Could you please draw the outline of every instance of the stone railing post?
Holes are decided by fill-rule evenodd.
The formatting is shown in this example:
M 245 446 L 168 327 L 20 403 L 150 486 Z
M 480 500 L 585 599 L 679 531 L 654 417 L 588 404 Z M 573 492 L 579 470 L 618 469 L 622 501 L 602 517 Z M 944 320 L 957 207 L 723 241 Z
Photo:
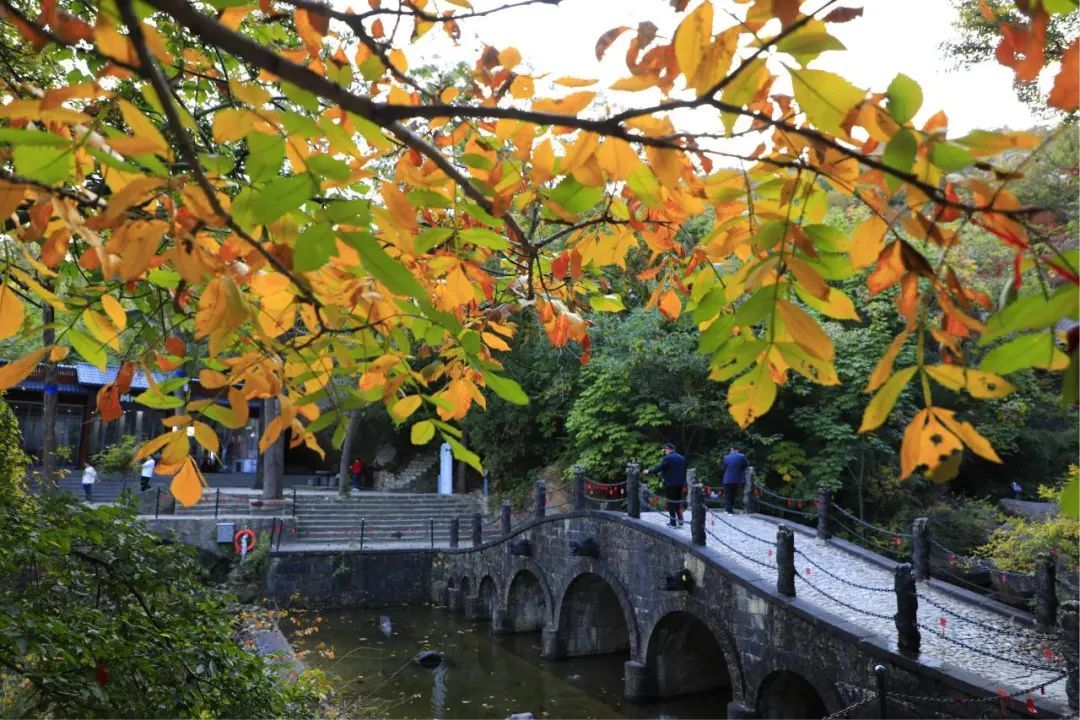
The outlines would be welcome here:
M 917 655 L 920 649 L 921 637 L 917 621 L 918 600 L 915 580 L 912 574 L 911 564 L 905 563 L 895 567 L 894 586 L 897 604 L 897 610 L 894 616 L 895 625 L 898 632 L 897 645 L 901 652 L 912 656 Z
M 459 547 L 459 534 L 460 530 L 459 525 L 459 518 L 456 516 L 450 520 L 449 535 L 449 545 L 451 548 L 455 548 Z
M 817 539 L 828 540 L 831 536 L 831 531 L 829 523 L 829 518 L 831 502 L 831 490 L 824 486 L 820 491 L 817 510 L 818 516 L 816 535 Z
M 795 565 L 794 534 L 791 528 L 785 525 L 780 525 L 777 530 L 776 552 L 777 570 L 777 590 L 780 594 L 792 597 L 796 596 L 795 579 Z
M 503 500 L 500 517 L 501 523 L 501 528 L 503 536 L 508 536 L 511 531 L 512 522 L 511 513 L 511 502 Z
M 1056 625 L 1057 608 L 1058 604 L 1056 593 L 1056 569 L 1053 559 L 1047 554 L 1043 553 L 1039 555 L 1036 562 L 1035 577 L 1035 613 L 1037 624 L 1041 630 L 1046 631 Z
M 635 462 L 631 462 L 626 467 L 626 492 L 627 512 L 628 516 L 635 519 L 640 518 L 640 504 L 641 500 L 640 485 L 640 466 Z
M 1076 601 L 1069 601 L 1062 604 L 1058 619 L 1061 635 L 1064 641 L 1064 655 L 1068 673 L 1065 686 L 1069 707 L 1074 711 L 1080 708 L 1080 676 L 1078 672 L 1080 649 L 1080 604 Z
M 479 547 L 482 543 L 482 517 L 480 513 L 473 513 L 472 518 L 472 547 Z
M 705 514 L 704 489 L 701 485 L 695 484 L 690 487 L 691 532 L 692 544 L 702 546 L 706 545 L 705 528 Z
M 585 509 L 585 471 L 583 467 L 579 465 L 574 468 L 575 491 L 574 494 L 574 507 L 575 511 L 580 511 Z
M 534 503 L 533 514 L 535 519 L 541 519 L 545 517 L 546 513 L 546 484 L 542 481 L 536 481 L 534 489 Z
M 930 560 L 930 532 L 927 518 L 917 518 L 913 521 L 912 532 L 912 563 L 914 576 L 917 581 L 929 580 L 931 575 Z
M 742 506 L 747 514 L 756 512 L 756 505 L 754 492 L 755 474 L 753 467 L 749 467 L 746 475 L 746 479 L 743 488 L 743 502 Z

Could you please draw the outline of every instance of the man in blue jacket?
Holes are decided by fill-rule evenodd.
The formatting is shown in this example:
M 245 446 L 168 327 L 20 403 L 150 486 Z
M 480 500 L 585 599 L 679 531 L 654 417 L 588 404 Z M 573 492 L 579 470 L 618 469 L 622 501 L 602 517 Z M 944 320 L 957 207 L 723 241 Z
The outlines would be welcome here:
M 741 492 L 748 466 L 748 461 L 745 455 L 740 452 L 737 447 L 733 445 L 723 461 L 724 474 L 723 479 L 725 502 L 725 510 L 727 514 L 733 514 L 736 496 Z
M 683 490 L 686 484 L 686 458 L 675 451 L 675 446 L 669 442 L 663 445 L 664 456 L 660 463 L 655 467 L 645 470 L 645 474 L 662 473 L 664 494 L 667 500 L 667 508 L 670 516 L 669 527 L 675 527 L 683 525 L 678 512 L 682 499 Z

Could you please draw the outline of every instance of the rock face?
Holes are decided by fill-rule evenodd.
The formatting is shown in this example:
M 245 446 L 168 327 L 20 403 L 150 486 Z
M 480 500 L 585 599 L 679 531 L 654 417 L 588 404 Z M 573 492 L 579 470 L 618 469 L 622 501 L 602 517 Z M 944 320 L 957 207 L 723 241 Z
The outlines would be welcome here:
M 1058 515 L 1058 507 L 1056 503 L 1027 501 L 1006 498 L 999 500 L 999 508 L 1007 515 L 1023 518 L 1027 520 L 1042 521 Z

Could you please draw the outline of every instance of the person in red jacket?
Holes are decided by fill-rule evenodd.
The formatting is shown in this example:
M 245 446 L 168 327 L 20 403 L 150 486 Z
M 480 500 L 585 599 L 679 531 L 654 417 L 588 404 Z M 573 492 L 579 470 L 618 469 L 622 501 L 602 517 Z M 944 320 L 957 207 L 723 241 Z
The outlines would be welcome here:
M 361 482 L 363 470 L 363 466 L 362 462 L 359 458 L 355 458 L 350 466 L 352 477 L 353 488 L 358 492 L 361 490 Z

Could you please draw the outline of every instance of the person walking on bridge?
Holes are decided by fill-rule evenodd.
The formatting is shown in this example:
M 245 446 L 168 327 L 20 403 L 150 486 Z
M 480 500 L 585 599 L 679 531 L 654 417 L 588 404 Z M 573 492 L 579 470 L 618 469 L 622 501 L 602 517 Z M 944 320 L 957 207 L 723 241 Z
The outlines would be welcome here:
M 661 473 L 669 517 L 669 527 L 681 526 L 683 522 L 680 517 L 679 508 L 682 501 L 683 490 L 686 484 L 686 458 L 676 451 L 673 443 L 668 442 L 663 445 L 664 457 L 658 465 L 643 472 L 647 474 Z
M 725 513 L 733 514 L 737 494 L 741 491 L 744 483 L 749 465 L 746 457 L 736 446 L 732 445 L 729 452 L 723 460 L 724 473 L 723 480 L 725 503 Z

